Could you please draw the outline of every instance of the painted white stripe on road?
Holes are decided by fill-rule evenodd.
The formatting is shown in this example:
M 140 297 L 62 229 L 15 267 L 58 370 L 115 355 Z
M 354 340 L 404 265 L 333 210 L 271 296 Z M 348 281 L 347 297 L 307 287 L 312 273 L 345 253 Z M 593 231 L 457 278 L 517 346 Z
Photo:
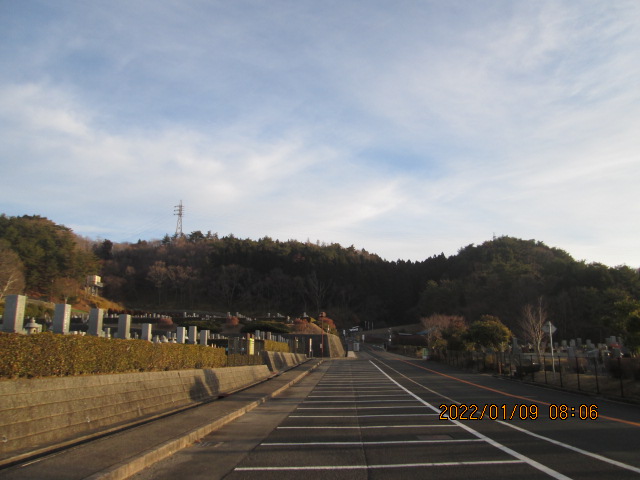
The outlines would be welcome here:
M 355 446 L 359 447 L 366 446 L 397 445 L 424 444 L 439 444 L 462 443 L 474 443 L 483 442 L 483 439 L 449 439 L 447 440 L 411 440 L 389 441 L 352 442 L 292 442 L 270 443 L 263 443 L 259 445 L 260 447 L 269 446 L 299 446 L 303 447 L 310 446 L 316 447 L 321 446 L 329 447 L 340 446 Z
M 463 423 L 456 420 L 448 420 L 480 439 L 488 443 L 496 448 L 513 457 L 523 461 L 529 465 L 558 480 L 571 480 L 570 478 L 518 452 L 469 427 Z M 374 367 L 378 368 L 384 375 L 416 399 L 436 412 L 440 412 L 440 410 L 419 397 L 398 383 L 378 366 L 374 363 L 370 361 Z
M 598 454 L 587 451 L 541 435 L 532 432 L 500 420 L 497 420 L 498 423 L 514 429 L 526 434 L 562 447 L 576 452 L 593 458 L 616 466 L 625 469 L 638 473 L 640 473 L 640 468 L 635 467 L 603 456 Z
M 276 429 L 347 429 L 370 429 L 405 428 L 457 428 L 457 426 L 452 424 L 425 424 L 421 425 L 391 425 L 369 426 L 280 426 Z
M 404 410 L 412 408 L 430 408 L 423 405 L 414 405 L 408 406 L 384 406 L 380 407 L 372 406 L 365 406 L 357 407 L 353 406 L 335 407 L 297 407 L 296 410 L 350 410 L 379 409 L 404 409 Z
M 357 470 L 380 469 L 415 468 L 440 467 L 463 466 L 485 466 L 515 464 L 521 464 L 525 462 L 518 460 L 505 460 L 501 461 L 479 461 L 457 462 L 412 463 L 402 464 L 370 465 L 358 465 L 304 466 L 263 467 L 239 467 L 234 469 L 234 471 L 314 471 L 337 470 Z
M 394 394 L 362 394 L 353 398 L 376 397 L 407 397 L 406 393 L 402 393 Z M 311 395 L 306 398 L 345 398 L 345 395 Z
M 418 417 L 422 416 L 429 417 L 440 416 L 436 413 L 429 413 L 427 414 L 388 414 L 366 415 L 291 415 L 287 418 L 367 418 L 390 417 Z
M 306 401 L 302 402 L 303 404 L 320 403 L 379 403 L 390 403 L 407 402 L 411 402 L 415 403 L 416 400 L 412 399 L 402 400 L 352 400 L 346 399 L 348 400 L 341 400 L 337 401 L 331 400 L 322 400 Z

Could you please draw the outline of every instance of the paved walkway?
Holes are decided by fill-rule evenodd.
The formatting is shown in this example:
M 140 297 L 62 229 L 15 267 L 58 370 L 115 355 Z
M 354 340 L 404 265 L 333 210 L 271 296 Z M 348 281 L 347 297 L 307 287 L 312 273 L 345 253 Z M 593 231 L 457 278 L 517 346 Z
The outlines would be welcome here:
M 0 477 L 6 480 L 15 479 L 72 480 L 91 479 L 89 480 L 123 479 L 191 444 L 213 431 L 228 423 L 282 392 L 303 378 L 322 362 L 317 359 L 312 359 L 301 365 L 259 384 L 224 398 L 163 418 L 33 460 L 0 471 Z

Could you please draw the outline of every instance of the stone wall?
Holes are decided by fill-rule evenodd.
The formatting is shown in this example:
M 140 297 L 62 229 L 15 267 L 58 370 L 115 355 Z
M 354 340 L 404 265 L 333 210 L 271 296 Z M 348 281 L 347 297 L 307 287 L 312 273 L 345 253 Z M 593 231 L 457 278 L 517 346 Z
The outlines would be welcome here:
M 272 374 L 267 365 L 208 369 L 54 378 L 10 380 L 0 382 L 0 461 L 23 453 L 36 451 L 55 445 L 62 445 L 127 425 L 150 419 L 154 417 L 201 403 L 235 391 L 269 378 Z
M 274 373 L 291 368 L 306 361 L 307 355 L 279 352 L 263 352 L 265 365 L 171 371 L 54 378 L 24 379 L 0 381 L 0 465 L 24 457 L 76 442 L 205 402 L 234 392 L 270 378 Z
M 273 352 L 263 351 L 262 353 L 265 364 L 268 365 L 269 369 L 274 372 L 286 370 L 302 363 L 307 360 L 307 356 L 305 354 L 301 354 L 278 352 Z

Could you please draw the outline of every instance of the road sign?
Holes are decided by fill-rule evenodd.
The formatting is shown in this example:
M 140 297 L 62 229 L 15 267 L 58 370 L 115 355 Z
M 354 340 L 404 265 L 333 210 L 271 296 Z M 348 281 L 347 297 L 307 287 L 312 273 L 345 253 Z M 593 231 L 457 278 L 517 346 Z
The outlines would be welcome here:
M 544 332 L 549 334 L 552 335 L 558 329 L 549 321 L 543 325 L 542 329 Z

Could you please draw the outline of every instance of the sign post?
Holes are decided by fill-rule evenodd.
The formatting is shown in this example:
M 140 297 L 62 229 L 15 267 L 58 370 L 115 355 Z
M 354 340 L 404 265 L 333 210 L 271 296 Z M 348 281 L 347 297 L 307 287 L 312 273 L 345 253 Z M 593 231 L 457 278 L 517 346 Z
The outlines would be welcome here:
M 554 354 L 553 339 L 552 334 L 558 329 L 549 321 L 543 325 L 542 329 L 544 332 L 549 334 L 550 340 L 551 349 L 552 365 L 552 369 L 554 381 L 555 381 L 555 365 Z

